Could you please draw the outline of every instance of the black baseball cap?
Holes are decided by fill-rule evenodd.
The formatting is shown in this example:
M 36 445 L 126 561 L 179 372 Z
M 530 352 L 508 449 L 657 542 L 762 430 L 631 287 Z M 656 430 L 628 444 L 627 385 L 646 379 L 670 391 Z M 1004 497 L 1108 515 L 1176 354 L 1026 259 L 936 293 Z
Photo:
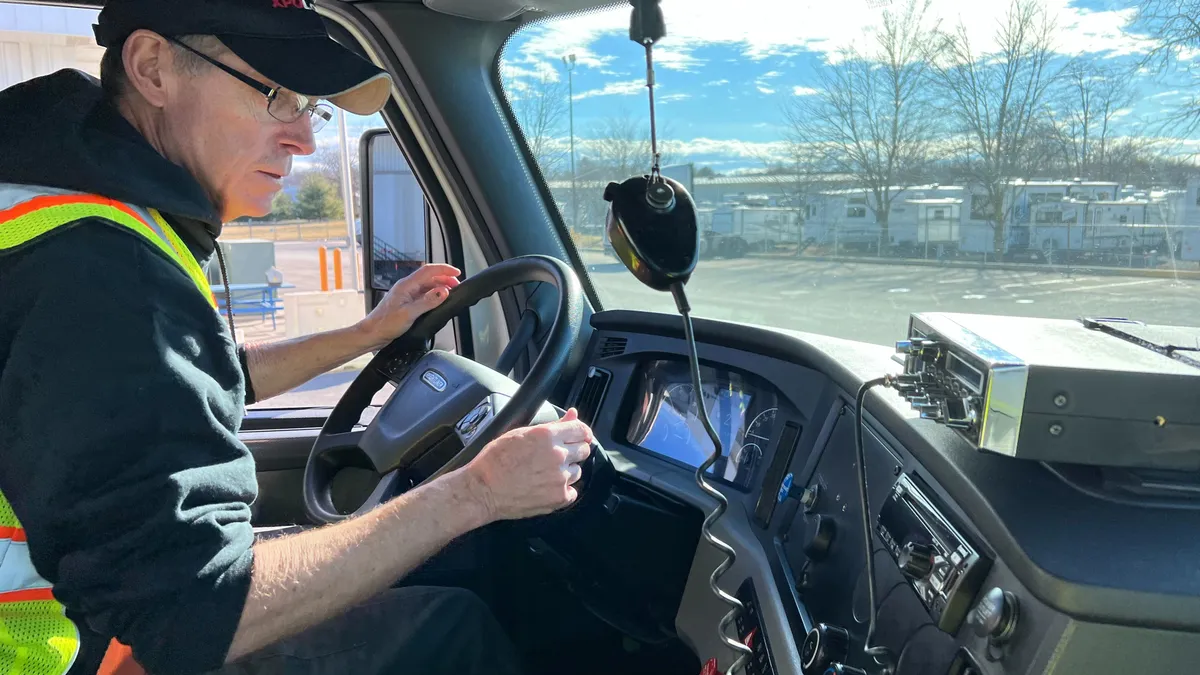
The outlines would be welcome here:
M 98 44 L 103 47 L 119 49 L 134 30 L 147 29 L 167 37 L 190 35 L 213 35 L 253 68 L 279 85 L 302 95 L 326 100 L 354 114 L 369 115 L 379 111 L 386 102 L 391 90 L 390 75 L 331 38 L 322 19 L 311 6 L 311 0 L 108 0 L 93 28 Z

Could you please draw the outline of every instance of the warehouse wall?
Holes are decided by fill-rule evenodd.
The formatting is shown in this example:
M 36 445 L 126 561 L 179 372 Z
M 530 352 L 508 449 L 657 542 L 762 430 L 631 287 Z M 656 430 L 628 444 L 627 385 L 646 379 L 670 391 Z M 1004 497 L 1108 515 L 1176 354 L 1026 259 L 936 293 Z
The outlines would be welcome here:
M 98 76 L 99 62 L 103 50 L 95 44 L 90 30 L 97 13 L 93 10 L 47 7 L 2 3 L 0 7 L 0 90 L 31 78 L 47 74 L 63 68 L 75 68 Z

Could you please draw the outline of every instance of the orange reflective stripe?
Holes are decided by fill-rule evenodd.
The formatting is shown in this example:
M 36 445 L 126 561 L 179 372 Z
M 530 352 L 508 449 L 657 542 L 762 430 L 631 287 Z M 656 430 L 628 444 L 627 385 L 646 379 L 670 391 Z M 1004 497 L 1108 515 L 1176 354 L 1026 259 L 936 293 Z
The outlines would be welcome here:
M 26 542 L 26 534 L 24 528 L 14 527 L 0 527 L 0 540 L 10 540 L 18 542 Z
M 146 671 L 134 660 L 131 648 L 121 643 L 114 638 L 110 643 L 97 672 L 97 675 L 145 675 Z
M 90 204 L 113 207 L 135 218 L 140 222 L 144 223 L 143 219 L 125 204 L 97 195 L 44 195 L 30 199 L 0 212 L 0 224 L 43 208 L 55 206 L 77 204 Z
M 219 306 L 200 265 L 165 219 L 153 209 L 149 209 L 149 217 L 127 204 L 94 194 L 68 194 L 64 195 L 40 195 L 0 211 L 0 226 L 11 223 L 17 229 L 9 233 L 0 228 L 0 250 L 16 247 L 40 237 L 57 228 L 87 217 L 99 217 L 132 230 L 156 247 L 184 270 L 214 309 Z M 37 220 L 40 215 L 50 220 Z
M 51 588 L 34 588 L 0 593 L 0 604 L 18 602 L 50 600 L 55 600 Z

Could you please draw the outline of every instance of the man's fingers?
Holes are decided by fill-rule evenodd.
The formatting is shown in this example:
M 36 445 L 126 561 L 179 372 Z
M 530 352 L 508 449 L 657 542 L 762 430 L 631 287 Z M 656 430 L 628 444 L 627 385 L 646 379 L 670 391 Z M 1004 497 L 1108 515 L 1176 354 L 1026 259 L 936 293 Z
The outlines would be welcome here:
M 562 422 L 572 421 L 578 419 L 578 413 L 577 409 L 573 408 L 568 409 L 564 415 L 559 421 Z
M 421 308 L 422 312 L 430 310 L 444 302 L 448 296 L 449 290 L 443 287 L 438 287 L 426 292 L 423 297 L 421 303 Z
M 570 464 L 564 470 L 564 474 L 567 480 L 567 485 L 573 485 L 581 479 L 582 475 L 582 468 L 577 464 Z
M 590 443 L 585 442 L 568 444 L 565 446 L 568 451 L 566 461 L 568 465 L 581 463 L 587 459 L 591 453 L 591 448 Z
M 459 269 L 451 265 L 438 263 L 430 263 L 421 266 L 412 276 L 418 279 L 425 280 L 440 276 L 451 277 L 459 277 L 463 273 Z

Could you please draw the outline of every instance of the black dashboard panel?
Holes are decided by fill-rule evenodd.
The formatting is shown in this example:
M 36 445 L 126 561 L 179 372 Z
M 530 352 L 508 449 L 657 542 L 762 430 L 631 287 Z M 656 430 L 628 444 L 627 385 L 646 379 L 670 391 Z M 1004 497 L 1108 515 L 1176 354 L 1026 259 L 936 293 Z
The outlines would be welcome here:
M 874 642 L 888 648 L 899 667 L 896 675 L 1055 672 L 1128 672 L 1132 666 L 1195 664 L 1200 658 L 1200 564 L 1200 508 L 1151 508 L 1079 490 L 1044 465 L 976 452 L 951 430 L 918 420 L 905 403 L 888 391 L 867 396 L 865 446 L 872 529 L 885 509 L 884 528 L 872 531 L 879 612 Z M 759 461 L 739 480 L 716 484 L 731 502 L 723 527 L 768 576 L 774 598 L 762 598 L 763 577 L 755 570 L 758 615 L 778 673 L 800 673 L 800 650 L 809 629 L 820 623 L 847 629 L 847 663 L 874 674 L 879 669 L 860 652 L 868 618 L 862 528 L 853 437 L 856 420 L 852 394 L 867 379 L 900 369 L 886 348 L 821 336 L 697 319 L 700 358 L 716 380 L 739 380 L 776 411 Z M 696 489 L 689 462 L 649 452 L 628 440 L 647 391 L 646 368 L 675 369 L 677 379 L 686 353 L 679 317 L 619 310 L 595 315 L 584 372 L 603 371 L 607 377 L 591 423 L 604 447 L 612 449 L 623 472 L 708 510 L 713 504 Z M 717 612 L 707 598 L 685 596 L 678 624 L 698 631 L 720 619 L 720 614 L 700 620 L 688 612 Z M 971 615 L 982 608 L 997 609 L 981 623 L 1005 637 L 992 643 Z M 744 562 L 721 584 L 732 592 L 748 580 Z M 935 593 L 930 579 L 952 579 L 962 593 Z M 701 543 L 693 577 L 712 559 Z M 587 388 L 587 373 L 572 385 L 572 402 Z M 720 652 L 707 628 L 704 636 L 689 636 Z M 914 523 L 936 521 L 923 540 Z M 1066 663 L 1090 665 L 1088 671 L 1054 669 Z M 690 592 L 707 593 L 703 583 L 689 583 Z M 927 584 L 911 583 L 914 567 Z

